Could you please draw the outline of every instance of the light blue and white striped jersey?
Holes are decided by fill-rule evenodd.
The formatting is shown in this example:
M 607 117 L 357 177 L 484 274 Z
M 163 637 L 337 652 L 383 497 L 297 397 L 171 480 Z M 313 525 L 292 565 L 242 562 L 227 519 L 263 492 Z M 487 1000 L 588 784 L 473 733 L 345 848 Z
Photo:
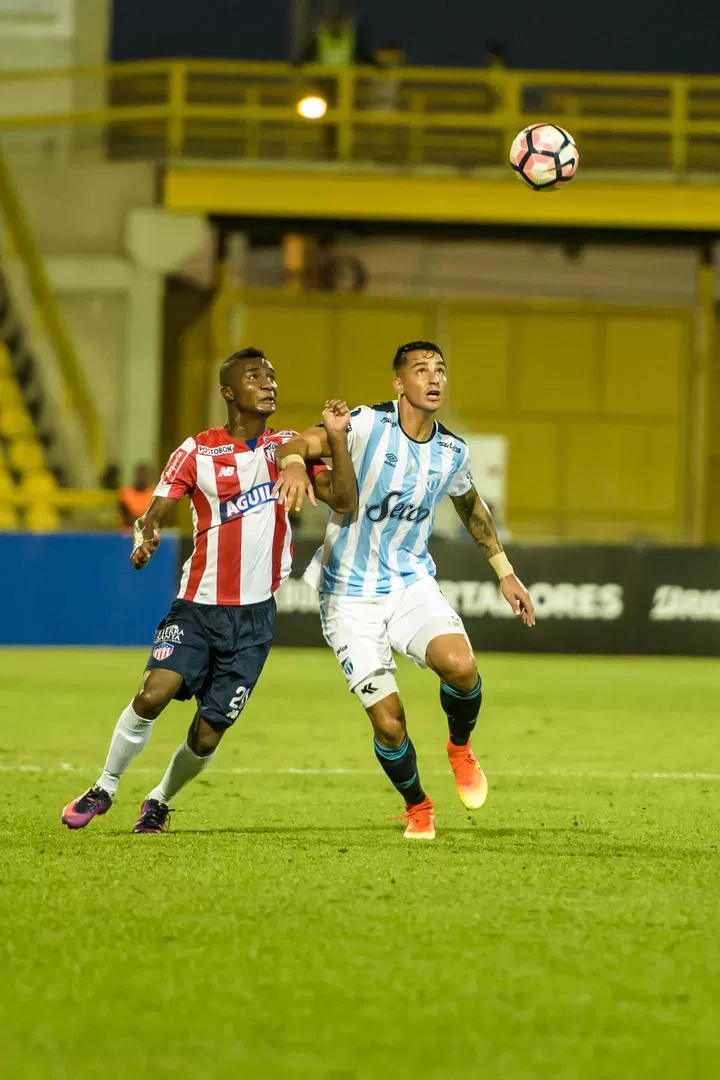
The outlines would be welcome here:
M 436 422 L 431 439 L 421 443 L 407 436 L 400 425 L 397 401 L 354 409 L 348 434 L 348 445 L 357 477 L 359 502 L 353 515 L 331 514 L 324 541 L 307 570 L 304 578 L 320 591 L 337 595 L 372 597 L 390 594 L 422 578 L 435 575 L 435 565 L 427 549 L 437 505 L 445 495 L 463 496 L 472 486 L 468 447 L 463 440 Z

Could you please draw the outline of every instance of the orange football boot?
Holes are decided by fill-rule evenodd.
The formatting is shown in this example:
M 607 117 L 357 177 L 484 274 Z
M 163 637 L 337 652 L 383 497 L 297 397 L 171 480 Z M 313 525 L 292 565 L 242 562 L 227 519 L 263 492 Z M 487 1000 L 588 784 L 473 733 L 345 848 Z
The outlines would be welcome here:
M 406 839 L 431 840 L 435 838 L 435 828 L 434 805 L 430 797 L 426 796 L 421 803 L 412 805 L 407 803 L 405 813 L 399 816 L 405 819 L 407 824 L 403 834 Z
M 456 746 L 449 739 L 446 747 L 450 763 L 454 773 L 459 798 L 467 810 L 476 810 L 482 807 L 486 800 L 488 792 L 488 784 L 487 779 L 470 747 L 469 743 L 464 746 Z

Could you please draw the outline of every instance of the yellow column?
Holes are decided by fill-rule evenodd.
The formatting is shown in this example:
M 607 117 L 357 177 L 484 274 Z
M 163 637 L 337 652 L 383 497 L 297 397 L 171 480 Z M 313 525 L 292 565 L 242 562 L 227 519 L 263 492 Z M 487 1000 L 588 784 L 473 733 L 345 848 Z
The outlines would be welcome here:
M 690 396 L 689 485 L 689 510 L 690 538 L 697 543 L 708 542 L 708 514 L 710 493 L 708 489 L 708 480 L 710 467 L 711 431 L 710 425 L 712 386 L 712 372 L 715 343 L 715 272 L 712 246 L 707 244 L 702 250 L 698 272 L 696 326 Z

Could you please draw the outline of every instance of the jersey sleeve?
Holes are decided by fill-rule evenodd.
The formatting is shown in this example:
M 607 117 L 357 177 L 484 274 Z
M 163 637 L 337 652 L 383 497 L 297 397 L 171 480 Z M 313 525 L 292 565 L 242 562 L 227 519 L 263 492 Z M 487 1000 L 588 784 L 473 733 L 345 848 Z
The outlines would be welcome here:
M 189 493 L 195 488 L 197 481 L 197 460 L 195 452 L 196 447 L 195 440 L 191 437 L 186 440 L 169 458 L 153 496 L 179 499 Z
M 310 459 L 306 461 L 306 469 L 309 476 L 312 481 L 315 481 L 319 474 L 325 471 L 329 471 L 328 465 L 320 459 Z
M 463 457 L 460 458 L 458 467 L 447 490 L 448 495 L 452 497 L 458 497 L 466 494 L 474 485 L 471 468 L 469 448 L 465 445 Z
M 367 406 L 360 406 L 351 411 L 351 417 L 347 432 L 348 447 L 351 453 L 366 443 L 375 422 L 375 412 Z

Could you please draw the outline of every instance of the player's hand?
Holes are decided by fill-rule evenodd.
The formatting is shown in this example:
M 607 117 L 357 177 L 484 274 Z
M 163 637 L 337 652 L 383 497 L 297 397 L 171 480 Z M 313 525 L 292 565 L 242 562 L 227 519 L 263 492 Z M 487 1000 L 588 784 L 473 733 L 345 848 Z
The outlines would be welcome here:
M 156 529 L 149 538 L 145 538 L 144 531 L 135 524 L 134 531 L 134 538 L 135 544 L 130 559 L 132 567 L 136 570 L 142 570 L 147 564 L 152 556 L 159 546 L 160 542 L 160 534 Z
M 278 502 L 282 505 L 286 505 L 289 511 L 299 511 L 303 505 L 306 495 L 312 506 L 317 506 L 313 485 L 305 467 L 298 462 L 292 462 L 283 469 L 282 473 L 273 490 L 273 494 L 277 496 Z
M 500 588 L 503 595 L 510 605 L 515 615 L 521 616 L 523 623 L 529 627 L 533 627 L 535 623 L 534 607 L 528 592 L 520 580 L 514 574 L 504 577 L 500 582 Z
M 322 415 L 323 424 L 329 438 L 341 435 L 346 432 L 350 422 L 351 416 L 350 410 L 344 400 L 336 399 L 327 400 Z

